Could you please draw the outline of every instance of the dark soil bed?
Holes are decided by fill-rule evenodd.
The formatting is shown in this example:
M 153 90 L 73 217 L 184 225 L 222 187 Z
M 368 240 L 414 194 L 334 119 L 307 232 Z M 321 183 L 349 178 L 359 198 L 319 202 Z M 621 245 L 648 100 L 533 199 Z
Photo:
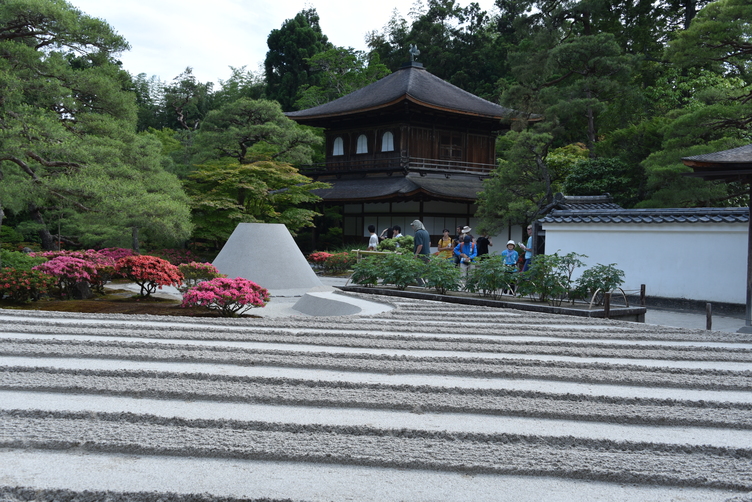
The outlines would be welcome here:
M 193 307 L 181 308 L 178 300 L 153 297 L 140 298 L 125 290 L 110 291 L 106 296 L 96 297 L 85 300 L 68 300 L 46 299 L 22 304 L 0 301 L 0 308 L 11 309 L 90 313 L 152 315 L 175 316 L 204 317 L 221 317 L 218 313 L 203 307 Z

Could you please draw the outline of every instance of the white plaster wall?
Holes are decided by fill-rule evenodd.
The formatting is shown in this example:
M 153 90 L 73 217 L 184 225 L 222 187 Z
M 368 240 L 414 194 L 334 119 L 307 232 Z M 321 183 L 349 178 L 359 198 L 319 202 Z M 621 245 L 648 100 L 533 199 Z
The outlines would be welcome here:
M 625 272 L 625 290 L 639 290 L 641 284 L 645 284 L 648 296 L 746 304 L 746 280 L 748 227 L 746 223 L 636 224 L 583 224 L 549 223 L 542 226 L 546 233 L 546 254 L 575 252 L 589 257 L 582 259 L 587 265 L 577 271 L 576 276 L 585 268 L 597 264 L 613 264 Z

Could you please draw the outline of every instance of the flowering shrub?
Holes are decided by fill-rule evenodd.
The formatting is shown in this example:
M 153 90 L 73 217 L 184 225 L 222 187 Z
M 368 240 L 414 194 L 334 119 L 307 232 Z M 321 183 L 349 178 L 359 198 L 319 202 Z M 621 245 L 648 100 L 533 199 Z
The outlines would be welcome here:
M 58 292 L 60 297 L 90 296 L 90 292 L 80 294 L 76 294 L 77 289 L 81 283 L 85 283 L 86 288 L 96 281 L 97 273 L 97 269 L 95 265 L 85 259 L 69 256 L 60 255 L 53 258 L 46 262 L 36 266 L 32 270 L 43 272 L 53 277 L 57 280 Z
M 112 259 L 115 261 L 126 256 L 132 256 L 136 254 L 132 249 L 124 248 L 106 248 L 98 251 L 99 253 Z
M 127 256 L 120 259 L 116 262 L 115 268 L 115 272 L 132 281 L 140 286 L 140 296 L 146 297 L 155 292 L 157 288 L 161 289 L 164 286 L 173 286 L 178 287 L 182 284 L 183 276 L 178 267 L 163 259 L 152 256 L 144 255 L 142 256 Z
M 356 256 L 347 252 L 338 253 L 330 255 L 324 262 L 324 269 L 333 272 L 338 272 L 346 270 L 350 268 L 358 261 Z
M 315 252 L 308 255 L 307 260 L 310 263 L 316 268 L 323 268 L 327 260 L 333 255 L 327 252 Z
M 14 302 L 26 302 L 32 300 L 37 300 L 43 295 L 47 294 L 50 288 L 54 287 L 57 281 L 55 278 L 41 271 L 31 270 L 21 270 L 8 268 L 0 269 L 0 299 L 5 298 Z
M 218 278 L 226 277 L 226 275 L 220 273 L 212 264 L 208 263 L 190 262 L 192 263 L 180 264 L 178 267 L 184 278 L 184 284 L 178 289 L 183 293 L 199 284 L 200 282 Z
M 161 258 L 176 266 L 185 263 L 198 262 L 199 258 L 196 254 L 189 250 L 181 249 L 162 249 L 150 253 L 150 255 Z
M 249 280 L 241 278 L 216 278 L 199 284 L 185 293 L 183 299 L 182 307 L 202 306 L 212 309 L 218 309 L 223 316 L 238 316 L 255 307 L 264 307 L 269 299 L 268 291 L 264 288 Z
M 52 260 L 59 258 L 73 258 L 82 260 L 88 263 L 88 278 L 83 278 L 77 281 L 72 277 L 66 277 L 61 284 L 61 294 L 69 295 L 76 286 L 76 282 L 87 282 L 88 286 L 100 292 L 103 292 L 104 285 L 111 280 L 114 270 L 115 260 L 109 256 L 93 249 L 88 250 L 74 251 L 65 250 L 30 253 L 33 256 L 42 257 Z M 57 274 L 49 271 L 47 272 L 59 278 Z M 74 273 L 74 275 L 80 275 L 80 273 Z M 63 269 L 62 273 L 66 273 Z

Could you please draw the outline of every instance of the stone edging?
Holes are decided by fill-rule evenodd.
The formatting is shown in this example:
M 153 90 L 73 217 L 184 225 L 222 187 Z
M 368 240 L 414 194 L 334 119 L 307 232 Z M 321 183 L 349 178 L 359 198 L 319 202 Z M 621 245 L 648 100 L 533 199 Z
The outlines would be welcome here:
M 505 308 L 526 311 L 595 318 L 605 318 L 604 309 L 581 309 L 568 307 L 539 304 L 533 304 L 483 298 L 462 297 L 433 293 L 360 286 L 338 286 L 337 288 L 343 291 L 350 292 L 438 301 L 460 304 L 499 308 Z M 609 317 L 611 319 L 644 322 L 646 307 L 611 307 Z

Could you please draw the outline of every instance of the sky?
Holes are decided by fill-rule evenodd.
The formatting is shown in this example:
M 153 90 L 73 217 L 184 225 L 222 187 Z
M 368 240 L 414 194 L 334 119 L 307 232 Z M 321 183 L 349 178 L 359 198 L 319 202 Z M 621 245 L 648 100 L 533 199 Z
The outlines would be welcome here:
M 262 67 L 267 49 L 266 42 L 269 33 L 304 9 L 315 7 L 319 15 L 322 31 L 334 45 L 366 50 L 365 34 L 374 30 L 381 31 L 391 17 L 393 10 L 397 9 L 402 17 L 407 18 L 413 1 L 386 0 L 346 2 L 342 0 L 222 0 L 67 0 L 74 6 L 86 14 L 104 20 L 131 45 L 131 50 L 123 53 L 119 58 L 126 70 L 135 75 L 142 73 L 169 82 L 190 66 L 197 79 L 202 82 L 225 80 L 231 75 L 230 66 L 255 71 Z M 492 0 L 479 0 L 480 7 L 489 12 L 495 12 Z M 459 5 L 466 6 L 471 0 L 459 0 Z

